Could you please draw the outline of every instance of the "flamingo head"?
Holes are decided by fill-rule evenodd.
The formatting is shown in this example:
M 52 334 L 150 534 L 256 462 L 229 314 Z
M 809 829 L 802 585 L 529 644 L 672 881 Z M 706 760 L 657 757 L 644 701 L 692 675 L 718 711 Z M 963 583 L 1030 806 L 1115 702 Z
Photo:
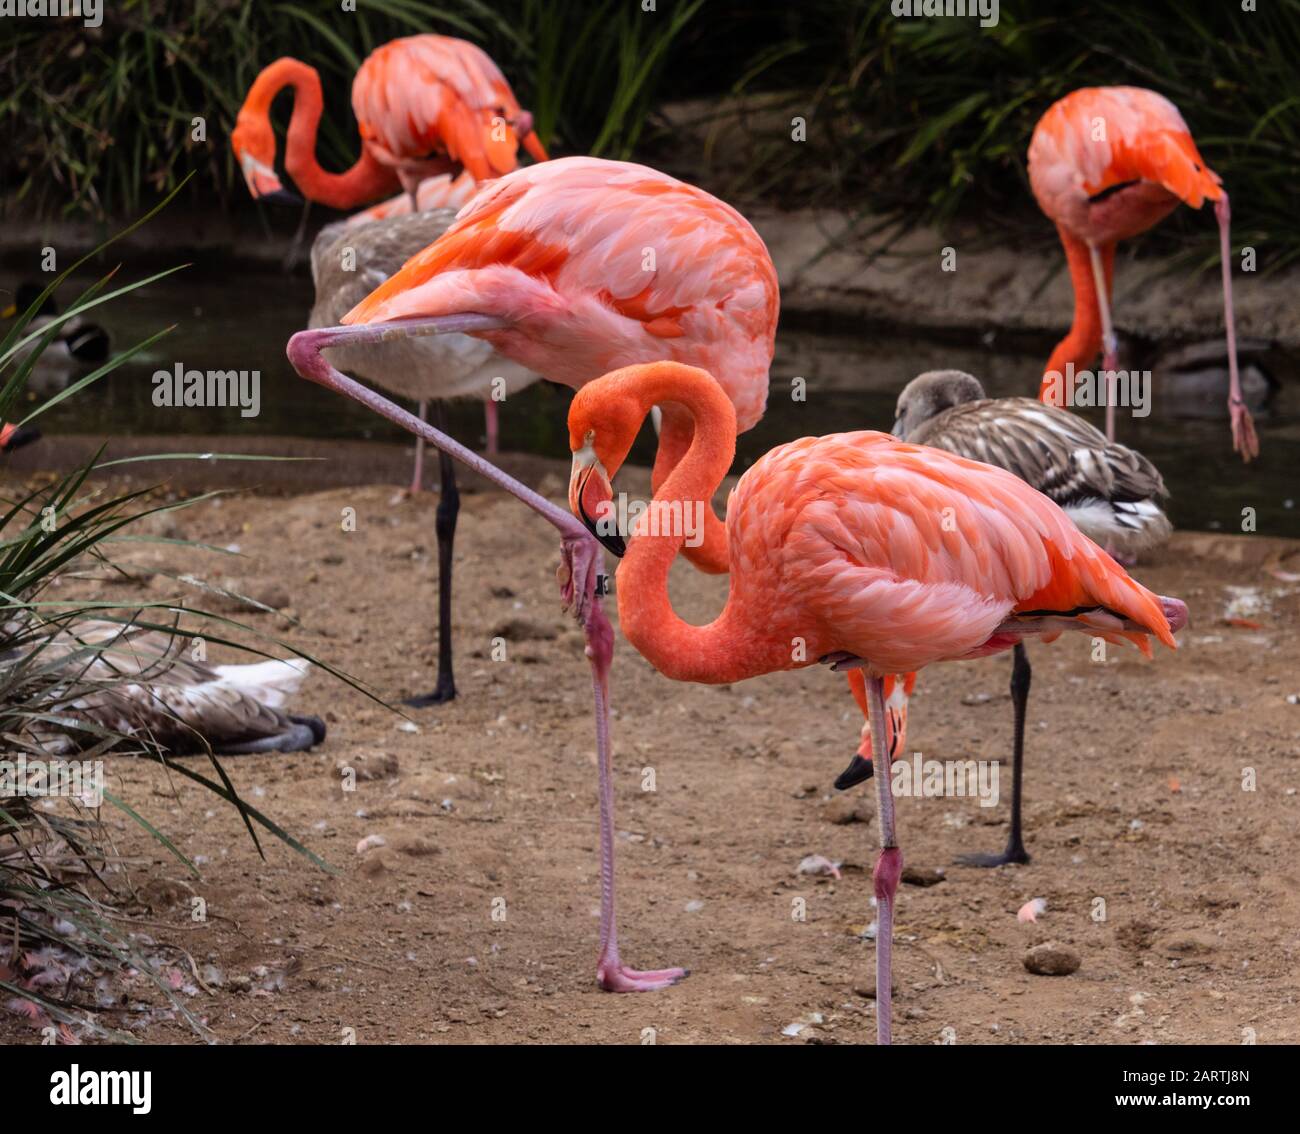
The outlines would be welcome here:
M 257 199 L 296 204 L 299 199 L 285 189 L 274 169 L 276 146 L 274 133 L 268 115 L 251 112 L 247 106 L 240 111 L 231 139 L 231 145 L 252 196 Z
M 612 479 L 623 464 L 649 408 L 640 404 L 625 391 L 614 392 L 600 382 L 579 391 L 570 407 L 569 422 L 573 460 L 569 491 L 569 503 L 572 511 L 608 550 L 620 556 L 626 551 L 625 543 L 614 522 Z M 596 392 L 584 397 L 588 389 Z

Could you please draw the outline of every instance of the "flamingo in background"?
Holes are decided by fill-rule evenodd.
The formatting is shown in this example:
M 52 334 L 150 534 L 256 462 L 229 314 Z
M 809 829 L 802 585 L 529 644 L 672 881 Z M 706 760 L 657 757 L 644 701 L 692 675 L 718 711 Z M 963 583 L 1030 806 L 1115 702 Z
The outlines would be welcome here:
M 641 165 L 590 158 L 564 158 L 521 169 L 481 189 L 442 238 L 416 256 L 343 319 L 346 326 L 301 332 L 290 340 L 289 357 L 300 374 L 358 400 L 463 462 L 468 451 L 434 429 L 413 427 L 414 418 L 338 373 L 320 351 L 394 346 L 428 334 L 466 333 L 484 338 L 502 355 L 549 379 L 577 387 L 627 363 L 674 358 L 706 363 L 725 375 L 720 386 L 733 405 L 733 427 L 744 430 L 756 424 L 765 407 L 779 305 L 776 271 L 761 238 L 737 211 L 703 191 Z M 662 987 L 685 975 L 681 968 L 642 973 L 621 963 L 614 913 L 612 786 L 607 723 L 600 723 L 612 646 L 597 602 L 585 626 L 596 688 L 601 814 L 601 930 L 598 979 L 610 991 L 643 991 Z M 665 404 L 652 483 L 661 484 L 689 447 L 694 429 L 689 413 L 670 402 Z M 728 569 L 725 527 L 708 505 L 701 544 L 683 552 L 701 570 L 720 574 Z M 472 466 L 535 508 L 537 497 L 477 457 Z M 567 562 L 585 551 L 562 526 Z M 570 576 L 591 574 L 585 560 Z
M 685 537 L 662 519 L 711 498 L 733 461 L 736 431 L 733 406 L 709 373 L 665 361 L 621 369 L 583 387 L 570 405 L 569 426 L 573 462 L 569 507 L 608 549 L 621 557 L 617 593 L 621 627 L 629 642 L 667 678 L 717 685 L 821 662 L 863 672 L 872 718 L 885 720 L 884 679 L 937 662 L 980 657 L 1009 649 L 1027 637 L 1071 630 L 1132 641 L 1150 655 L 1149 634 L 1171 647 L 1188 614 L 1182 601 L 1158 597 L 1134 581 L 1050 500 L 1004 470 L 869 431 L 807 438 L 771 450 L 746 471 L 729 497 L 726 524 L 730 550 L 730 591 L 724 610 L 706 626 L 692 626 L 675 615 L 668 593 L 668 573 Z M 637 522 L 630 545 L 609 530 L 611 483 L 653 405 L 680 405 L 695 425 L 691 445 Z M 877 1041 L 891 1040 L 891 947 L 894 898 L 903 865 L 895 830 L 891 775 L 876 776 L 880 851 L 872 877 L 877 901 Z M 887 774 L 889 754 L 883 729 L 873 731 L 873 762 Z
M 1084 534 L 1114 554 L 1133 556 L 1166 540 L 1172 529 L 1161 503 L 1167 494 L 1160 472 L 1140 453 L 1111 441 L 1080 416 L 1030 398 L 987 399 L 977 378 L 959 370 L 925 372 L 909 382 L 898 398 L 893 435 L 910 443 L 932 446 L 1009 471 L 1056 503 Z M 1032 672 L 1024 643 L 1015 644 L 1010 688 L 1013 707 L 1013 782 L 1009 838 L 1005 849 L 997 854 L 971 853 L 958 858 L 963 865 L 988 867 L 1029 860 L 1022 836 L 1022 811 L 1025 717 Z M 915 673 L 897 681 L 887 677 L 885 689 L 890 756 L 901 749 Z M 860 751 L 834 784 L 841 791 L 872 776 L 869 717 Z M 866 693 L 854 687 L 861 706 Z
M 538 162 L 548 156 L 532 130 L 532 116 L 521 109 L 508 83 L 492 60 L 477 45 L 449 37 L 427 34 L 396 39 L 377 48 L 363 61 L 352 83 L 352 104 L 363 146 L 355 165 L 342 174 L 328 173 L 317 163 L 315 148 L 323 101 L 320 77 L 314 68 L 285 56 L 260 71 L 239 112 L 230 143 L 254 198 L 289 198 L 275 172 L 276 142 L 269 115 L 272 102 L 284 87 L 294 88 L 295 100 L 285 148 L 285 168 L 304 197 L 342 211 L 366 204 L 401 188 L 418 209 L 417 191 L 425 179 L 465 172 L 477 183 L 515 170 L 520 142 Z
M 1103 370 L 1114 372 L 1118 360 L 1111 306 L 1114 258 L 1116 243 L 1145 231 L 1169 214 L 1180 201 L 1198 209 L 1206 199 L 1214 202 L 1219 227 L 1229 376 L 1229 408 L 1234 448 L 1247 462 L 1259 454 L 1259 442 L 1242 394 L 1238 367 L 1232 295 L 1229 233 L 1230 205 L 1220 177 L 1208 168 L 1177 108 L 1159 93 L 1135 87 L 1100 87 L 1075 90 L 1051 106 L 1035 127 L 1028 153 L 1029 180 L 1040 209 L 1056 223 L 1067 258 L 1075 299 L 1073 325 L 1047 362 L 1040 392 L 1041 400 L 1060 405 L 1066 367 L 1087 368 L 1103 350 Z M 1114 388 L 1110 379 L 1106 413 L 1106 437 L 1115 439 Z

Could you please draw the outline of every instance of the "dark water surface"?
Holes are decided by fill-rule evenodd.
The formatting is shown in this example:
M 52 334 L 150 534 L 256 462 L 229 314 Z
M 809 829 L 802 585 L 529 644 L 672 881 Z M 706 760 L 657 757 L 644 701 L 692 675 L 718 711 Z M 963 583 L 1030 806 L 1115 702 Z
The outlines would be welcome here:
M 303 278 L 243 272 L 204 275 L 190 269 L 110 303 L 96 313 L 119 351 L 174 321 L 176 330 L 118 372 L 52 410 L 41 423 L 46 433 L 241 435 L 401 440 L 409 436 L 350 402 L 297 378 L 283 356 L 290 333 L 305 326 L 311 299 L 311 284 Z M 772 446 L 802 436 L 866 428 L 889 429 L 898 392 L 916 372 L 951 366 L 976 373 L 992 396 L 1034 393 L 1051 340 L 953 339 L 904 327 L 864 326 L 860 334 L 825 334 L 786 321 L 779 336 L 767 414 L 757 427 L 740 438 L 737 469 L 742 469 Z M 1255 508 L 1258 533 L 1300 537 L 1300 368 L 1293 359 L 1274 360 L 1280 387 L 1257 423 L 1264 455 L 1247 469 L 1231 451 L 1227 421 L 1175 417 L 1162 401 L 1157 384 L 1150 417 L 1137 420 L 1120 411 L 1119 439 L 1144 451 L 1161 470 L 1172 493 L 1170 513 L 1180 528 L 1241 531 L 1243 508 Z M 257 418 L 241 418 L 238 408 L 158 408 L 152 402 L 154 372 L 179 363 L 187 369 L 260 370 L 262 403 Z M 564 458 L 568 454 L 565 414 L 571 391 L 541 382 L 504 402 L 500 412 L 502 448 Z M 450 406 L 449 427 L 464 442 L 479 443 L 484 429 L 481 405 L 467 401 Z M 649 464 L 653 442 L 644 433 L 632 459 Z M 807 380 L 806 402 L 791 399 L 791 379 L 797 375 Z M 40 374 L 47 394 L 67 378 L 53 371 Z M 61 294 L 74 297 L 76 289 L 67 284 Z

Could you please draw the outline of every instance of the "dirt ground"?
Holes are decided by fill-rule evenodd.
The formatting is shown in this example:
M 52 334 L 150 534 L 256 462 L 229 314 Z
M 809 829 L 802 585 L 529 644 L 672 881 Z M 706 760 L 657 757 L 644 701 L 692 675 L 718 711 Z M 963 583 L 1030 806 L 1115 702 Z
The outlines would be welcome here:
M 666 992 L 613 996 L 595 986 L 598 886 L 595 748 L 581 635 L 558 610 L 552 531 L 496 493 L 465 494 L 456 546 L 455 624 L 457 701 L 400 717 L 323 673 L 313 674 L 298 707 L 328 720 L 329 738 L 311 754 L 228 758 L 225 765 L 244 795 L 330 862 L 329 874 L 268 836 L 263 863 L 231 808 L 137 760 L 112 762 L 113 786 L 202 866 L 198 881 L 120 814 L 105 812 L 146 906 L 139 931 L 188 951 L 207 989 L 185 976 L 191 1010 L 225 1043 L 361 1042 L 720 1043 L 870 1042 L 874 1035 L 871 867 L 875 851 L 872 784 L 839 797 L 830 786 L 856 748 L 860 721 L 841 678 L 818 667 L 726 688 L 671 684 L 620 641 L 613 674 L 619 921 L 625 961 L 643 968 L 685 964 L 691 977 Z M 899 800 L 900 841 L 908 865 L 943 873 L 937 884 L 902 886 L 898 914 L 896 1043 L 1240 1043 L 1251 1028 L 1259 1043 L 1300 1043 L 1300 881 L 1294 842 L 1300 803 L 1300 546 L 1256 536 L 1181 535 L 1134 571 L 1152 589 L 1186 599 L 1193 614 L 1178 651 L 1147 662 L 1127 648 L 1098 663 L 1082 635 L 1032 649 L 1025 829 L 1032 863 L 988 871 L 952 865 L 958 852 L 999 849 L 1006 838 L 1009 774 L 996 809 L 953 798 Z M 286 610 L 247 621 L 339 666 L 393 701 L 433 685 L 436 497 L 371 485 L 283 497 L 243 493 L 180 513 L 167 533 L 241 551 L 236 561 L 167 544 L 129 550 L 142 571 L 114 584 L 83 584 L 88 597 L 163 598 L 185 589 L 148 569 L 196 573 Z M 923 672 L 912 707 L 908 749 L 931 759 L 1004 759 L 1010 747 L 1009 659 L 993 658 Z M 720 607 L 727 583 L 677 565 L 672 594 L 682 616 L 702 622 Z M 1029 945 L 1050 940 L 1073 946 L 1083 963 L 1071 976 L 1033 976 L 1021 962 Z M 149 1042 L 200 1042 L 185 1023 L 154 1017 L 139 1032 Z M 796 873 L 809 854 L 843 863 L 841 880 Z M 0 1041 L 33 1042 L 35 1033 L 0 1013 Z M 1018 923 L 1016 910 L 1035 897 L 1047 903 L 1036 924 Z M 542 484 L 558 500 L 566 471 L 554 467 Z M 341 790 L 342 766 L 360 770 L 355 793 Z M 191 896 L 206 900 L 207 922 L 191 922 Z M 356 531 L 340 530 L 344 508 L 356 509 Z M 493 638 L 506 639 L 506 659 L 492 660 Z

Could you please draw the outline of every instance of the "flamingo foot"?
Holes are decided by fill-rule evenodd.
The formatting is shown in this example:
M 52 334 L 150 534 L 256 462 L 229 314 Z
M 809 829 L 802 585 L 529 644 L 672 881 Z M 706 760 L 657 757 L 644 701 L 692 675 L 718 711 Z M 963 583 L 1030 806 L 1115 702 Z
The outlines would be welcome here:
M 1259 456 L 1260 447 L 1252 416 L 1244 403 L 1234 399 L 1230 404 L 1230 416 L 1234 451 L 1240 453 L 1246 463 Z
M 872 777 L 874 773 L 874 768 L 870 759 L 865 758 L 860 754 L 855 754 L 847 767 L 837 778 L 834 782 L 835 789 L 841 791 L 846 790 Z
M 597 974 L 600 987 L 607 992 L 639 992 L 656 991 L 670 987 L 689 975 L 689 970 L 680 967 L 660 970 L 642 971 L 633 969 L 616 960 L 598 967 Z
M 571 614 L 582 625 L 586 628 L 592 615 L 596 598 L 604 595 L 605 589 L 601 576 L 603 557 L 601 546 L 583 529 L 571 536 L 563 536 L 561 546 L 561 563 L 557 570 L 557 579 L 560 589 L 562 610 Z

